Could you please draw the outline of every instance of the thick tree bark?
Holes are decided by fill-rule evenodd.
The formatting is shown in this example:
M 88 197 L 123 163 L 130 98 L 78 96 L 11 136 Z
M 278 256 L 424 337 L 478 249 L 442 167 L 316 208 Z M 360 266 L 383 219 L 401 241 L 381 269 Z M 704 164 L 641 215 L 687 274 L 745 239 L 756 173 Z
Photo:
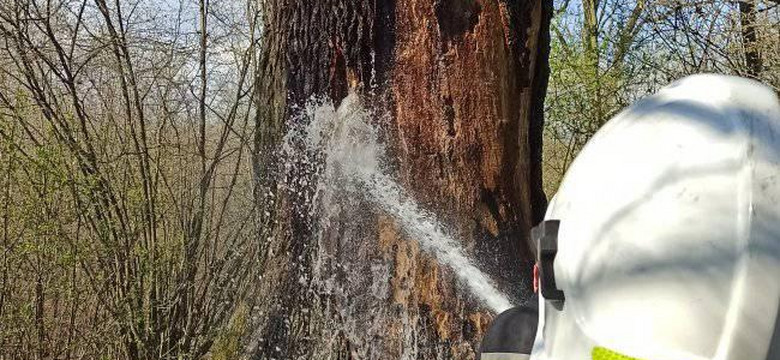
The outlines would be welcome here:
M 265 33 L 260 63 L 255 164 L 256 200 L 264 210 L 261 225 L 267 242 L 262 252 L 264 304 L 254 346 L 254 358 L 471 358 L 490 314 L 457 284 L 450 272 L 420 250 L 414 239 L 405 239 L 392 220 L 379 211 L 363 212 L 356 223 L 354 210 L 345 210 L 342 221 L 329 231 L 325 242 L 315 239 L 312 217 L 292 215 L 305 213 L 312 193 L 285 193 L 280 185 L 279 159 L 273 154 L 282 142 L 287 123 L 311 96 L 327 96 L 338 104 L 352 88 L 379 112 L 389 114 L 385 127 L 399 181 L 422 206 L 439 214 L 492 278 L 517 300 L 528 293 L 532 255 L 527 239 L 530 228 L 541 219 L 546 204 L 541 179 L 542 108 L 547 79 L 551 0 L 521 2 L 484 0 L 374 0 L 263 0 Z M 325 271 L 332 271 L 335 280 L 358 276 L 340 295 L 321 291 L 311 280 L 321 244 L 334 245 L 328 251 L 336 258 Z M 351 243 L 343 241 L 357 227 L 374 235 Z M 377 295 L 359 296 L 373 286 L 387 287 Z

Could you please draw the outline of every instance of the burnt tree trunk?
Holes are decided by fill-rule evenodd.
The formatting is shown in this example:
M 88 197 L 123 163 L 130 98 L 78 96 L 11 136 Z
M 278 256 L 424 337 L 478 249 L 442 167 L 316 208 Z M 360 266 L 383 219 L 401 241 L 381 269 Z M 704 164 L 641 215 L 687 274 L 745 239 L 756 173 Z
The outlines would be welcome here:
M 327 97 L 337 105 L 351 91 L 357 91 L 366 104 L 386 115 L 384 127 L 396 178 L 423 207 L 436 213 L 485 271 L 517 302 L 529 292 L 532 257 L 527 238 L 531 227 L 542 218 L 546 203 L 541 180 L 542 107 L 547 81 L 551 1 L 435 0 L 261 0 L 264 12 L 263 54 L 259 62 L 254 166 L 257 185 L 254 193 L 261 210 L 262 236 L 267 240 L 261 252 L 263 305 L 252 341 L 254 359 L 340 358 L 472 358 L 491 314 L 463 289 L 450 272 L 403 235 L 391 218 L 377 210 L 347 209 L 329 234 L 332 278 L 353 284 L 338 294 L 324 291 L 311 279 L 323 242 L 317 240 L 310 211 L 312 191 L 289 192 L 281 185 L 296 176 L 295 170 L 283 173 L 278 151 L 290 120 L 313 97 Z M 351 243 L 343 240 L 358 228 L 371 235 Z

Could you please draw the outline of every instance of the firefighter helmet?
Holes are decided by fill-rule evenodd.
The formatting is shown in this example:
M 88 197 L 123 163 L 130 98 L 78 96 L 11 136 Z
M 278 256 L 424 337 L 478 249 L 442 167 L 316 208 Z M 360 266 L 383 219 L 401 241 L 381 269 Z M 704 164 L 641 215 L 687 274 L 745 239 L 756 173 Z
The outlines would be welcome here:
M 548 209 L 545 224 L 536 231 L 541 279 L 540 320 L 531 360 L 609 359 L 680 360 L 780 360 L 780 152 L 780 104 L 773 90 L 752 80 L 720 75 L 695 75 L 676 82 L 621 112 L 595 135 L 572 164 Z

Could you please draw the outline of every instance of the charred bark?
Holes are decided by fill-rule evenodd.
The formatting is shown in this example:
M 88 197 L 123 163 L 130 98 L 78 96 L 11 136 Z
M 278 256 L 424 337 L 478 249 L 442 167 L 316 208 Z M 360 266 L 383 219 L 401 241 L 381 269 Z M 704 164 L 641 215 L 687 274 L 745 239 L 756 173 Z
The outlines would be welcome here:
M 279 184 L 290 179 L 281 179 L 277 154 L 288 123 L 312 96 L 326 96 L 338 104 L 352 89 L 388 116 L 385 127 L 398 178 L 419 202 L 443 217 L 491 276 L 498 279 L 501 287 L 518 299 L 529 292 L 532 255 L 527 239 L 530 228 L 541 219 L 546 203 L 541 184 L 541 147 L 543 102 L 547 79 L 548 30 L 551 4 L 548 0 L 523 2 L 476 0 L 374 0 L 263 0 L 265 28 L 262 59 L 259 63 L 255 146 L 256 200 L 263 210 L 260 223 L 266 243 L 262 253 L 264 303 L 254 353 L 254 358 L 306 358 L 325 352 L 332 358 L 360 357 L 358 347 L 366 345 L 341 329 L 324 329 L 345 320 L 338 310 L 345 300 L 322 294 L 310 281 L 318 244 L 312 231 L 315 220 L 304 215 L 311 193 L 286 193 Z M 490 316 L 471 296 L 461 291 L 454 277 L 397 230 L 392 220 L 377 212 L 356 223 L 345 214 L 344 223 L 329 235 L 340 248 L 336 256 L 359 257 L 356 261 L 379 266 L 390 274 L 387 297 L 357 306 L 371 323 L 382 328 L 385 336 L 367 340 L 383 357 L 470 358 Z M 338 239 L 357 225 L 375 235 L 359 244 L 340 244 Z M 404 349 L 410 342 L 420 346 L 413 353 Z M 367 330 L 363 337 L 380 336 Z

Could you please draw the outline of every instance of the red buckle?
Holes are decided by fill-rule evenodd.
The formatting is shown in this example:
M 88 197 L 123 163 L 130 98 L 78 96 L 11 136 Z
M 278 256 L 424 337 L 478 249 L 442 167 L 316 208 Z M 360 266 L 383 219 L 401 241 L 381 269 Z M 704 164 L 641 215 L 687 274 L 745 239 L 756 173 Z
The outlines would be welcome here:
M 538 293 L 539 291 L 539 268 L 538 263 L 535 263 L 533 269 L 533 289 L 534 293 Z

